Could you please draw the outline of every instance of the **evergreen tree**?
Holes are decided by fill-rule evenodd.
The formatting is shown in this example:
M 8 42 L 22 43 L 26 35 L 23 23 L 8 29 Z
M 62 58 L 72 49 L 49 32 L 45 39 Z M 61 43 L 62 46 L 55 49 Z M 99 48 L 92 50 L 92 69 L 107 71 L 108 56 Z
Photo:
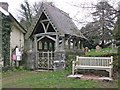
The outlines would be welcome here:
M 96 11 L 93 13 L 92 14 L 94 18 L 94 23 L 93 23 L 97 31 L 97 33 L 93 33 L 99 38 L 100 43 L 101 41 L 101 46 L 104 47 L 106 42 L 112 40 L 112 32 L 115 22 L 114 24 L 116 10 L 106 1 L 102 1 L 98 3 L 95 7 L 96 7 Z
M 116 41 L 116 44 L 120 46 L 120 7 L 119 5 L 119 9 L 116 14 L 117 18 L 117 19 L 113 32 L 113 36 Z

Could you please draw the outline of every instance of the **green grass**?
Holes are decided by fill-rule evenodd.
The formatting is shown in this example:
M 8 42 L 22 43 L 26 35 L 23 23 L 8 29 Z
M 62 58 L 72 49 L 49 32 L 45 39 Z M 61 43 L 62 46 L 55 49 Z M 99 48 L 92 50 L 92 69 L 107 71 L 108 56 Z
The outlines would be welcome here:
M 86 56 L 98 56 L 106 54 L 115 53 L 117 53 L 117 49 L 116 47 L 113 51 L 112 48 L 104 48 L 99 51 L 97 51 L 94 49 L 90 50 L 90 52 L 88 52 L 87 51 Z
M 104 86 L 106 82 L 105 83 L 91 80 L 84 80 L 69 78 L 66 76 L 70 74 L 70 72 L 66 71 L 53 71 L 55 72 L 49 71 L 43 72 L 27 71 L 18 71 L 14 72 L 8 71 L 10 72 L 3 73 L 3 88 L 97 88 L 104 87 L 108 87 L 111 85 L 105 86 Z M 114 86 L 113 82 L 111 86 L 113 87 L 115 86 L 116 88 L 117 83 L 116 85 L 116 82 Z

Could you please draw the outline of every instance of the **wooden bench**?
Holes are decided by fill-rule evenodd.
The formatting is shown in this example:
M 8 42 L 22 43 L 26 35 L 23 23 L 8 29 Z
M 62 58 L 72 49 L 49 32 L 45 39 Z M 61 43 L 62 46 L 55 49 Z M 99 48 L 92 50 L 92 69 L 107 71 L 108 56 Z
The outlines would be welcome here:
M 80 69 L 89 69 L 100 70 L 104 70 L 108 72 L 109 73 L 109 77 L 112 77 L 112 72 L 113 64 L 112 66 L 113 60 L 113 56 L 109 57 L 82 57 L 76 56 L 76 61 L 73 61 L 72 64 L 72 73 L 74 76 L 75 70 Z

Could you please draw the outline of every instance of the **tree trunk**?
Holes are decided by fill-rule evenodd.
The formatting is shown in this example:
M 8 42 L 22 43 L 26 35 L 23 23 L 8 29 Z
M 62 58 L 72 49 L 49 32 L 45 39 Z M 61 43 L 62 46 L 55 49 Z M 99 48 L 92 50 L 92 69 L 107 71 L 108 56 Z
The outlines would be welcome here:
M 104 40 L 102 40 L 101 47 L 104 48 L 105 46 Z

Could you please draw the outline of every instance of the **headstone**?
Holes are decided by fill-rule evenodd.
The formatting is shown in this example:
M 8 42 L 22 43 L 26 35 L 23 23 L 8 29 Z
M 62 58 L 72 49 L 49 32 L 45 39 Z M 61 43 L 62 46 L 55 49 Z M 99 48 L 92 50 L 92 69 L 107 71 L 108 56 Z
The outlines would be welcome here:
M 85 47 L 85 53 L 87 53 L 89 49 L 87 48 L 89 47 Z
M 100 51 L 101 49 L 101 48 L 98 44 L 96 47 L 96 51 Z
M 88 49 L 90 48 L 86 47 L 82 49 L 85 54 L 90 50 Z

